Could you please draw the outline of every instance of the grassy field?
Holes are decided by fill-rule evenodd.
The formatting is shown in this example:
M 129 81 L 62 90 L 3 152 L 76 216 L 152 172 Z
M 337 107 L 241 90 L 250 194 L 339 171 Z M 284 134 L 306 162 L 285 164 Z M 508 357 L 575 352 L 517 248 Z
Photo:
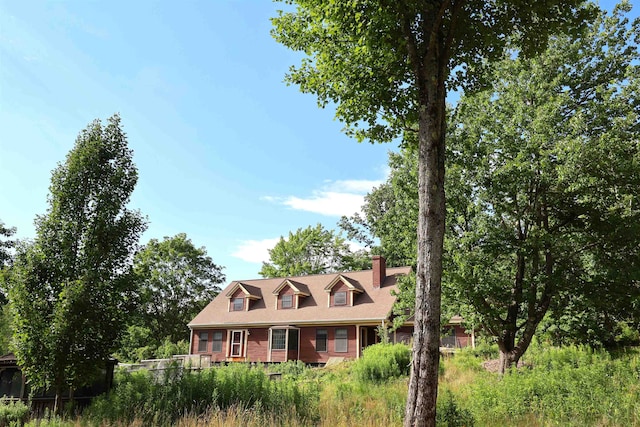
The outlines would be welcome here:
M 28 425 L 53 426 L 179 426 L 190 427 L 221 426 L 398 426 L 402 424 L 407 385 L 408 348 L 394 346 L 377 346 L 368 349 L 363 359 L 329 368 L 308 369 L 298 362 L 269 367 L 283 373 L 281 380 L 271 382 L 264 369 L 238 365 L 216 368 L 200 372 L 169 371 L 164 379 L 156 380 L 148 373 L 118 374 L 116 389 L 109 395 L 99 399 L 78 419 L 32 420 Z M 481 364 L 488 358 L 496 355 L 495 350 L 486 347 L 462 352 L 442 359 L 438 408 L 439 424 L 443 426 L 640 426 L 640 351 L 633 349 L 612 354 L 583 347 L 543 348 L 535 345 L 527 355 L 525 367 L 508 373 L 503 377 L 485 370 Z

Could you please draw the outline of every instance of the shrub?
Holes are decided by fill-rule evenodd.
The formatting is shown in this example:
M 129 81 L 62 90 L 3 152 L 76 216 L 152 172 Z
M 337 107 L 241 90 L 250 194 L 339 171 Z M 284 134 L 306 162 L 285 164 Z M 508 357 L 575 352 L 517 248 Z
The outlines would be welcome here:
M 26 421 L 29 415 L 29 407 L 21 401 L 11 400 L 3 396 L 0 400 L 0 427 L 11 426 L 20 426 Z
M 442 398 L 437 400 L 437 405 L 436 422 L 438 426 L 449 427 L 470 427 L 474 425 L 474 418 L 472 414 L 469 410 L 460 408 L 455 399 L 453 393 L 447 390 Z
M 411 352 L 408 346 L 404 344 L 386 344 L 380 343 L 368 347 L 364 349 L 362 357 L 354 362 L 352 370 L 356 378 L 361 381 L 378 382 L 386 381 L 392 378 L 408 375 L 410 367 Z

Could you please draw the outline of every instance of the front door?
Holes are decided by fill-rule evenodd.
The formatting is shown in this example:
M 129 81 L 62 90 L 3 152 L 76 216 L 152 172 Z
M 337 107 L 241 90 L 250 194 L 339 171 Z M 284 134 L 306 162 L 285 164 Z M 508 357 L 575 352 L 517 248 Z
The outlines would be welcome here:
M 239 331 L 231 331 L 230 353 L 230 357 L 244 357 L 244 337 L 245 331 Z

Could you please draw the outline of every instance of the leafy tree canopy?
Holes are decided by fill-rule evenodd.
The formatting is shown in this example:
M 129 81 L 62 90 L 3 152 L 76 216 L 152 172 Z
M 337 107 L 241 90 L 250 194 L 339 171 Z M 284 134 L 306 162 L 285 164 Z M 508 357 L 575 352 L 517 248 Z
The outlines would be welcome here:
M 36 237 L 33 243 L 19 248 L 10 278 L 10 300 L 14 316 L 14 331 L 15 354 L 32 387 L 54 388 L 58 397 L 63 386 L 78 387 L 90 382 L 95 371 L 112 353 L 132 307 L 136 283 L 131 272 L 133 254 L 146 224 L 139 212 L 130 210 L 126 206 L 137 181 L 137 171 L 118 115 L 113 115 L 104 127 L 98 119 L 79 134 L 74 147 L 52 173 L 47 213 L 36 218 Z
M 166 237 L 161 241 L 152 238 L 135 257 L 134 268 L 140 284 L 140 293 L 141 305 L 139 311 L 141 324 L 149 329 L 149 336 L 155 339 L 145 345 L 158 345 L 164 338 L 168 338 L 172 343 L 189 338 L 187 324 L 219 293 L 220 289 L 218 285 L 224 282 L 225 276 L 222 272 L 223 267 L 216 265 L 208 255 L 204 247 L 197 248 L 184 232 L 171 237 Z
M 370 267 L 370 262 L 367 252 L 352 252 L 344 239 L 331 230 L 326 230 L 320 223 L 314 227 L 310 226 L 304 229 L 300 228 L 295 232 L 290 232 L 288 238 L 281 237 L 279 242 L 269 252 L 270 258 L 269 262 L 264 262 L 260 274 L 264 277 L 285 277 L 365 269 Z
M 621 4 L 611 16 L 600 15 L 594 26 L 577 38 L 555 37 L 546 53 L 530 61 L 509 57 L 494 66 L 495 83 L 491 90 L 462 97 L 454 113 L 449 133 L 447 194 L 449 201 L 445 272 L 445 296 L 450 305 L 459 302 L 466 317 L 482 323 L 498 339 L 506 362 L 517 360 L 525 350 L 538 325 L 550 309 L 553 315 L 544 325 L 573 325 L 567 336 L 575 336 L 582 329 L 582 337 L 593 340 L 594 326 L 613 331 L 617 321 L 629 319 L 629 313 L 637 312 L 640 277 L 640 215 L 636 194 L 640 179 L 640 116 L 637 39 L 638 22 L 630 23 L 623 16 L 629 5 Z M 415 152 L 409 149 L 390 156 L 391 175 L 388 181 L 368 195 L 363 218 L 355 217 L 344 221 L 353 229 L 379 237 L 382 252 L 398 250 L 391 245 L 395 238 L 402 242 L 403 230 L 395 230 L 390 224 L 417 224 L 417 196 L 403 189 L 417 186 Z M 409 239 L 398 256 L 408 256 L 415 245 L 415 239 Z M 411 292 L 404 292 L 403 297 L 411 298 Z
M 12 260 L 12 255 L 9 250 L 15 246 L 15 241 L 7 239 L 14 235 L 16 231 L 16 227 L 6 227 L 4 223 L 0 219 L 0 269 L 6 265 Z
M 569 31 L 583 24 L 590 13 L 581 0 L 518 1 L 446 0 L 431 1 L 407 0 L 381 3 L 373 0 L 342 1 L 295 0 L 296 10 L 282 13 L 274 20 L 273 36 L 286 47 L 306 53 L 299 67 L 292 67 L 286 80 L 299 86 L 302 91 L 316 94 L 320 107 L 332 102 L 336 107 L 336 117 L 345 123 L 347 132 L 361 140 L 388 141 L 404 132 L 417 132 L 419 192 L 419 210 L 414 354 L 404 426 L 435 425 L 439 354 L 439 329 L 445 209 L 444 185 L 445 179 L 445 99 L 447 89 L 458 87 L 465 89 L 478 87 L 484 80 L 483 70 L 502 55 L 507 43 L 513 43 L 526 55 L 543 49 L 550 34 L 559 31 Z

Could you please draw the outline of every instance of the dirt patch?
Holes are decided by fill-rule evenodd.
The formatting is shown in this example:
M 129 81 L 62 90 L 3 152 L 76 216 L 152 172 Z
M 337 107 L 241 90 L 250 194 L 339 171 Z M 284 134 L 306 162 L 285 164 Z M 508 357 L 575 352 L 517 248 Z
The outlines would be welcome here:
M 498 359 L 491 359 L 493 360 L 489 360 L 482 363 L 483 368 L 490 372 L 497 373 L 500 371 L 500 360 Z M 518 370 L 524 367 L 528 367 L 529 365 L 524 363 L 523 361 L 519 361 L 517 366 Z

